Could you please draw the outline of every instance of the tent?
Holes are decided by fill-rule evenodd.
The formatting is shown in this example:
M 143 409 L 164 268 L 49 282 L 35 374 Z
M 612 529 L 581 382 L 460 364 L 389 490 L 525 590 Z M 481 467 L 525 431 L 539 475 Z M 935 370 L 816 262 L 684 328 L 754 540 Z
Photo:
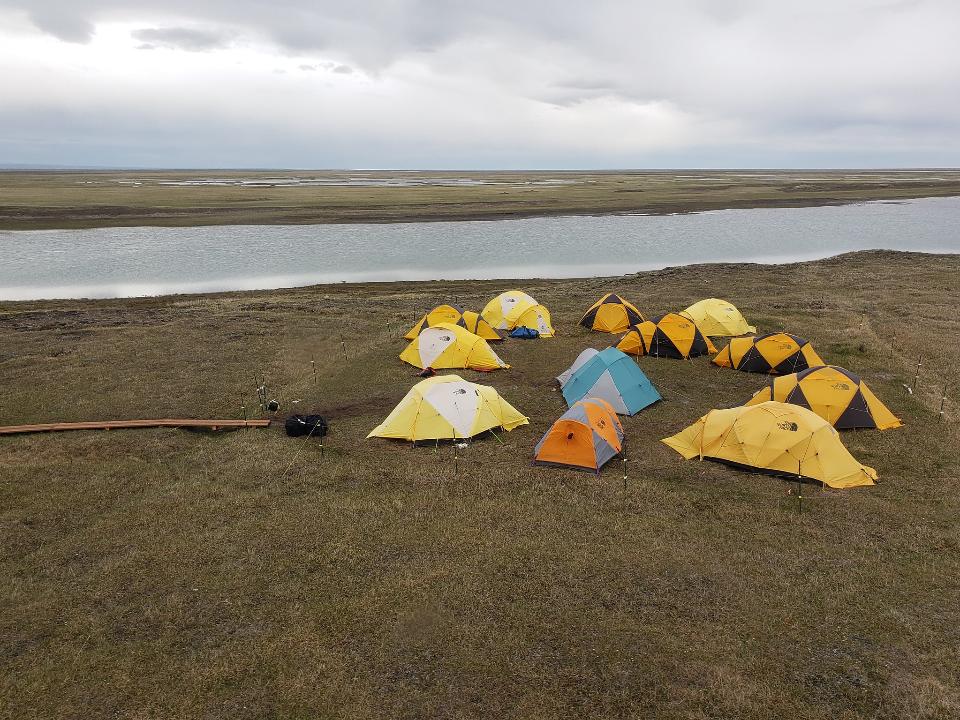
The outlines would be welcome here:
M 794 373 L 811 367 L 825 364 L 807 340 L 787 333 L 778 332 L 763 335 L 731 339 L 728 345 L 715 356 L 712 362 L 721 367 L 729 367 L 748 372 L 767 373 L 776 375 Z
M 540 465 L 565 466 L 598 472 L 605 463 L 622 452 L 623 429 L 613 407 L 600 398 L 587 398 L 576 403 L 555 422 L 535 447 L 534 463 Z
M 838 429 L 866 428 L 882 430 L 899 427 L 903 424 L 873 393 L 860 377 L 841 367 L 835 366 L 818 366 L 799 372 L 771 379 L 769 385 L 756 393 L 745 405 L 750 406 L 771 400 L 798 405 L 811 410 Z
M 645 321 L 632 327 L 617 344 L 617 348 L 630 355 L 646 355 L 679 359 L 687 359 L 697 356 L 717 352 L 710 340 L 702 333 L 693 321 L 676 313 L 668 313 L 650 321 Z
M 436 307 L 421 318 L 403 337 L 412 341 L 423 329 L 436 326 L 441 323 L 448 323 L 460 325 L 472 333 L 490 341 L 502 340 L 501 335 L 495 330 L 474 311 L 461 311 L 453 305 L 444 304 Z
M 846 488 L 874 484 L 878 477 L 874 469 L 860 464 L 843 445 L 836 430 L 825 420 L 813 412 L 796 405 L 768 401 L 757 405 L 710 411 L 696 422 L 679 433 L 661 441 L 688 459 L 698 457 L 784 477 L 816 480 L 834 488 Z
M 431 368 L 436 369 L 447 368 L 468 368 L 481 371 L 487 371 L 508 367 L 489 346 L 485 340 L 471 333 L 458 325 L 447 323 L 441 323 L 434 327 L 423 329 L 400 355 L 401 359 L 420 369 Z
M 587 348 L 580 353 L 572 365 L 568 368 L 556 378 L 562 388 L 569 380 L 571 376 L 593 357 L 601 352 L 593 348 Z
M 714 298 L 708 298 L 695 303 L 684 310 L 680 314 L 692 319 L 707 337 L 721 337 L 743 335 L 756 333 L 756 327 L 749 325 L 738 309 L 731 303 L 725 300 Z
M 481 313 L 482 317 L 494 328 L 498 330 L 512 330 L 518 327 L 525 327 L 539 331 L 540 337 L 551 337 L 555 334 L 551 324 L 550 314 L 545 306 L 541 305 L 529 295 L 521 291 L 511 290 L 502 293 L 488 303 Z
M 528 423 L 528 419 L 500 397 L 494 388 L 468 382 L 456 375 L 444 375 L 429 378 L 414 385 L 406 395 L 382 423 L 369 433 L 368 437 L 378 437 L 417 441 L 422 440 L 469 438 L 493 428 L 509 430 Z
M 613 293 L 608 293 L 590 307 L 580 320 L 580 325 L 596 331 L 618 334 L 624 332 L 632 325 L 643 322 L 644 318 L 638 309 L 632 304 Z
M 620 414 L 633 415 L 648 406 L 662 399 L 660 395 L 644 374 L 628 356 L 615 348 L 607 348 L 590 359 L 574 373 L 562 389 L 563 395 L 569 406 L 586 397 L 604 399 Z

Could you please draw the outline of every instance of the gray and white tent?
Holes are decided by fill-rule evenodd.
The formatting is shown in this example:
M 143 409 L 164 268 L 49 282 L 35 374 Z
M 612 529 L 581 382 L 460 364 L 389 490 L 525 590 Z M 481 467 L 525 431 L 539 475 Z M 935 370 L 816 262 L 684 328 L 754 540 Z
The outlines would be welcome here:
M 572 365 L 566 370 L 555 378 L 560 384 L 561 389 L 565 386 L 574 373 L 582 367 L 591 359 L 600 352 L 593 348 L 587 348 L 580 353 Z

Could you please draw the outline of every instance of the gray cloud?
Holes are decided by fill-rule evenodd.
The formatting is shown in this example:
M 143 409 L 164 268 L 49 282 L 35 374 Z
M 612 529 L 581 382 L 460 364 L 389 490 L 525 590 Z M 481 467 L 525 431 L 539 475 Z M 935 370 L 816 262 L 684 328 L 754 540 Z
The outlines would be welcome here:
M 231 34 L 225 31 L 179 27 L 158 27 L 137 30 L 132 33 L 133 38 L 144 42 L 139 49 L 153 49 L 157 47 L 180 49 L 194 52 L 211 50 L 226 47 L 230 44 Z

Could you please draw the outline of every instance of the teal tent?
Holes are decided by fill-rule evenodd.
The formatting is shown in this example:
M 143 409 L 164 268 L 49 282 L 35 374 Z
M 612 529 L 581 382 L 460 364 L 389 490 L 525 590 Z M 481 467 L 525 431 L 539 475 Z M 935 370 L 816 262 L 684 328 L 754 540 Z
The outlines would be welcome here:
M 648 406 L 662 399 L 658 392 L 632 359 L 616 348 L 610 347 L 592 357 L 575 372 L 563 387 L 562 392 L 568 406 L 572 406 L 579 400 L 592 397 L 603 399 L 612 405 L 618 414 L 633 415 Z

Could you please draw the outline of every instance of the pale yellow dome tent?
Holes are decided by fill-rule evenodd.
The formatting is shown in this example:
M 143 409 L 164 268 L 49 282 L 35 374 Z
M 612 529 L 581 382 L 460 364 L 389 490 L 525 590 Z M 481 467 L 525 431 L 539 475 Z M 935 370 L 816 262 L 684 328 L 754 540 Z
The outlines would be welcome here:
M 796 405 L 768 401 L 756 405 L 711 411 L 681 432 L 661 441 L 688 459 L 698 457 L 788 478 L 816 480 L 832 488 L 848 488 L 875 484 L 878 476 L 875 470 L 858 462 L 841 442 L 838 432 L 825 420 L 810 410 Z
M 838 429 L 850 429 L 859 428 L 884 430 L 902 426 L 903 422 L 889 410 L 857 375 L 839 366 L 818 366 L 800 372 L 773 378 L 767 386 L 756 393 L 745 405 L 751 406 L 771 400 L 798 405 L 810 409 Z
M 422 369 L 466 368 L 482 371 L 489 371 L 509 367 L 489 346 L 486 340 L 457 325 L 449 323 L 441 323 L 436 326 L 424 329 L 419 334 L 400 355 L 400 359 Z
M 484 308 L 480 315 L 495 329 L 509 332 L 519 327 L 523 327 L 537 331 L 541 337 L 552 337 L 554 333 L 548 309 L 526 293 L 518 290 L 511 290 L 502 293 L 489 302 Z
M 472 311 L 462 311 L 452 305 L 444 304 L 436 307 L 426 314 L 404 335 L 405 339 L 411 340 L 417 337 L 421 331 L 427 328 L 436 326 L 442 323 L 447 323 L 460 325 L 472 333 L 489 341 L 499 341 L 503 339 L 501 335 L 480 317 L 479 313 Z
M 692 320 L 707 337 L 723 337 L 754 334 L 758 331 L 755 326 L 749 325 L 739 310 L 730 302 L 716 298 L 708 298 L 695 303 L 679 313 Z
M 456 375 L 442 375 L 423 380 L 412 387 L 401 401 L 380 425 L 370 432 L 368 436 L 412 441 L 471 438 L 486 431 L 501 428 L 508 431 L 528 423 L 528 418 L 503 399 L 494 388 L 469 382 Z

